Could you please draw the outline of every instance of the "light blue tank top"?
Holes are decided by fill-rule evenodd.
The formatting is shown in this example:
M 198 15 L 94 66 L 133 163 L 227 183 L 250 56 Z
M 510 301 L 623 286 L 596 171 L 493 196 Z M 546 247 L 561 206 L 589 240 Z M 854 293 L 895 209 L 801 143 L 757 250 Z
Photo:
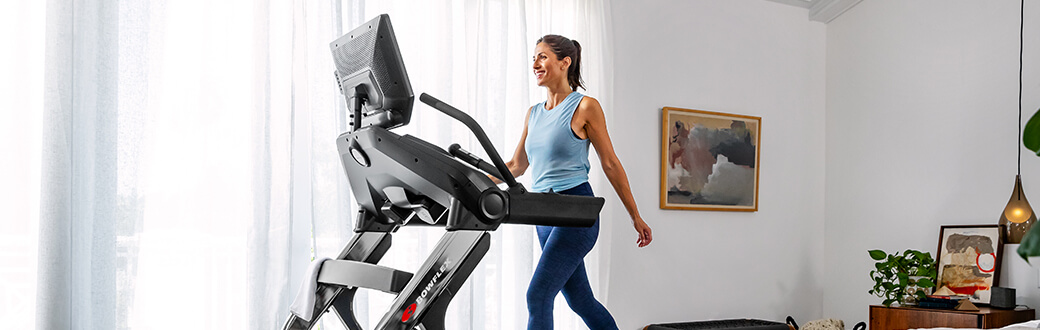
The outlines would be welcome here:
M 575 187 L 587 181 L 590 167 L 588 156 L 590 141 L 576 136 L 571 128 L 572 117 L 584 95 L 573 91 L 559 104 L 551 110 L 546 110 L 543 102 L 533 106 L 529 118 L 525 148 L 533 179 L 532 192 L 560 191 Z

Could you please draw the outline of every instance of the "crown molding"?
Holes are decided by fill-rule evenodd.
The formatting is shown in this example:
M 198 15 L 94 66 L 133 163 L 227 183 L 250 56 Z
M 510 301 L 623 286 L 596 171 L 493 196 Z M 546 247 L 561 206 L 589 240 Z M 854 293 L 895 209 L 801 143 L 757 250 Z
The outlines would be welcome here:
M 816 0 L 809 9 L 809 19 L 812 21 L 817 21 L 825 23 L 828 23 L 842 14 L 863 0 Z
M 767 0 L 774 2 L 809 9 L 808 20 L 828 23 L 839 16 L 863 0 Z
M 768 0 L 775 2 L 794 6 L 804 8 L 809 8 L 813 5 L 812 1 L 806 0 Z M 816 0 L 819 1 L 821 0 Z

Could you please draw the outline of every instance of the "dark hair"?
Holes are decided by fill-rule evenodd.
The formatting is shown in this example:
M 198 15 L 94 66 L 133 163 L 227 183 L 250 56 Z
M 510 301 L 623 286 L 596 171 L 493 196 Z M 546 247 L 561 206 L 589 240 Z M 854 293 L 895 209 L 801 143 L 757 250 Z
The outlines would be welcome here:
M 580 73 L 581 55 L 581 46 L 578 42 L 559 35 L 548 34 L 537 40 L 536 44 L 545 42 L 560 61 L 566 57 L 570 57 L 572 61 L 567 74 L 568 83 L 574 92 L 579 87 L 585 89 L 584 83 Z

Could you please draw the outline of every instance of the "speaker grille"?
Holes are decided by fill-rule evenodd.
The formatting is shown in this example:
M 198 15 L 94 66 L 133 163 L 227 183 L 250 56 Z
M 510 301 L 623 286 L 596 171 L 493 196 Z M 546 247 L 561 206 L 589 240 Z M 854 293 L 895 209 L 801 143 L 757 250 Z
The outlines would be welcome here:
M 345 38 L 340 39 L 340 41 L 348 41 L 342 45 L 334 45 L 333 52 L 335 63 L 341 74 L 345 75 L 353 72 L 357 72 L 365 68 L 366 63 L 363 63 L 365 59 L 374 58 L 375 35 L 374 28 L 367 28 L 359 33 L 360 29 L 353 31 Z
M 358 74 L 368 75 L 364 72 L 371 72 L 371 78 L 376 86 L 369 86 L 378 90 L 369 91 L 379 93 L 382 97 L 369 100 L 368 110 L 384 110 L 389 116 L 364 117 L 362 126 L 372 117 L 374 121 L 368 123 L 388 128 L 396 127 L 409 123 L 414 97 L 388 15 L 383 14 L 351 31 L 330 44 L 334 62 L 336 66 L 339 83 L 358 83 Z M 349 89 L 355 87 L 342 85 L 340 89 Z M 376 118 L 386 118 L 390 121 L 374 120 Z
M 387 27 L 379 28 L 379 25 L 388 24 L 381 20 L 375 20 L 353 31 L 336 42 L 346 41 L 342 44 L 333 46 L 334 61 L 342 77 L 366 69 L 367 60 L 372 59 L 371 66 L 367 68 L 371 70 L 376 81 L 384 91 L 385 96 L 389 98 L 406 97 L 411 96 L 409 82 L 393 81 L 391 77 L 403 77 L 403 63 L 387 63 L 396 59 L 395 56 L 386 56 L 396 50 L 387 48 L 394 47 L 396 43 L 385 42 L 377 43 L 377 38 L 393 38 L 392 31 Z

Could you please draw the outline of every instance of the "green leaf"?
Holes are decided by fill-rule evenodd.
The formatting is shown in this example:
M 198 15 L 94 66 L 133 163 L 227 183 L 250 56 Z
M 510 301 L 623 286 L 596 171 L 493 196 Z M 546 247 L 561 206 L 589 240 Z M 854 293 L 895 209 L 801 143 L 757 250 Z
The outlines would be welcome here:
M 870 256 L 873 260 L 879 260 L 877 261 L 883 260 L 885 259 L 887 255 L 883 251 L 879 250 L 869 250 L 868 252 Z
M 891 298 L 889 299 L 885 299 L 882 304 L 887 307 L 890 307 L 892 303 L 896 301 L 896 299 L 891 299 Z
M 924 293 L 924 291 L 919 289 L 915 292 L 918 300 L 922 300 L 928 296 Z
M 934 278 L 937 274 L 936 266 L 933 262 L 933 264 L 929 265 L 921 272 L 921 276 L 925 276 L 930 278 Z
M 1035 256 L 1040 256 L 1040 226 L 1035 226 L 1034 224 L 1023 238 L 1017 250 L 1017 252 L 1023 260 L 1029 263 L 1028 257 Z
M 1024 146 L 1028 149 L 1036 153 L 1040 157 L 1040 110 L 1037 111 L 1027 122 L 1024 128 L 1022 137 Z
M 922 278 L 917 281 L 917 285 L 920 287 L 925 288 L 930 288 L 935 287 L 935 284 L 931 279 L 927 278 Z

